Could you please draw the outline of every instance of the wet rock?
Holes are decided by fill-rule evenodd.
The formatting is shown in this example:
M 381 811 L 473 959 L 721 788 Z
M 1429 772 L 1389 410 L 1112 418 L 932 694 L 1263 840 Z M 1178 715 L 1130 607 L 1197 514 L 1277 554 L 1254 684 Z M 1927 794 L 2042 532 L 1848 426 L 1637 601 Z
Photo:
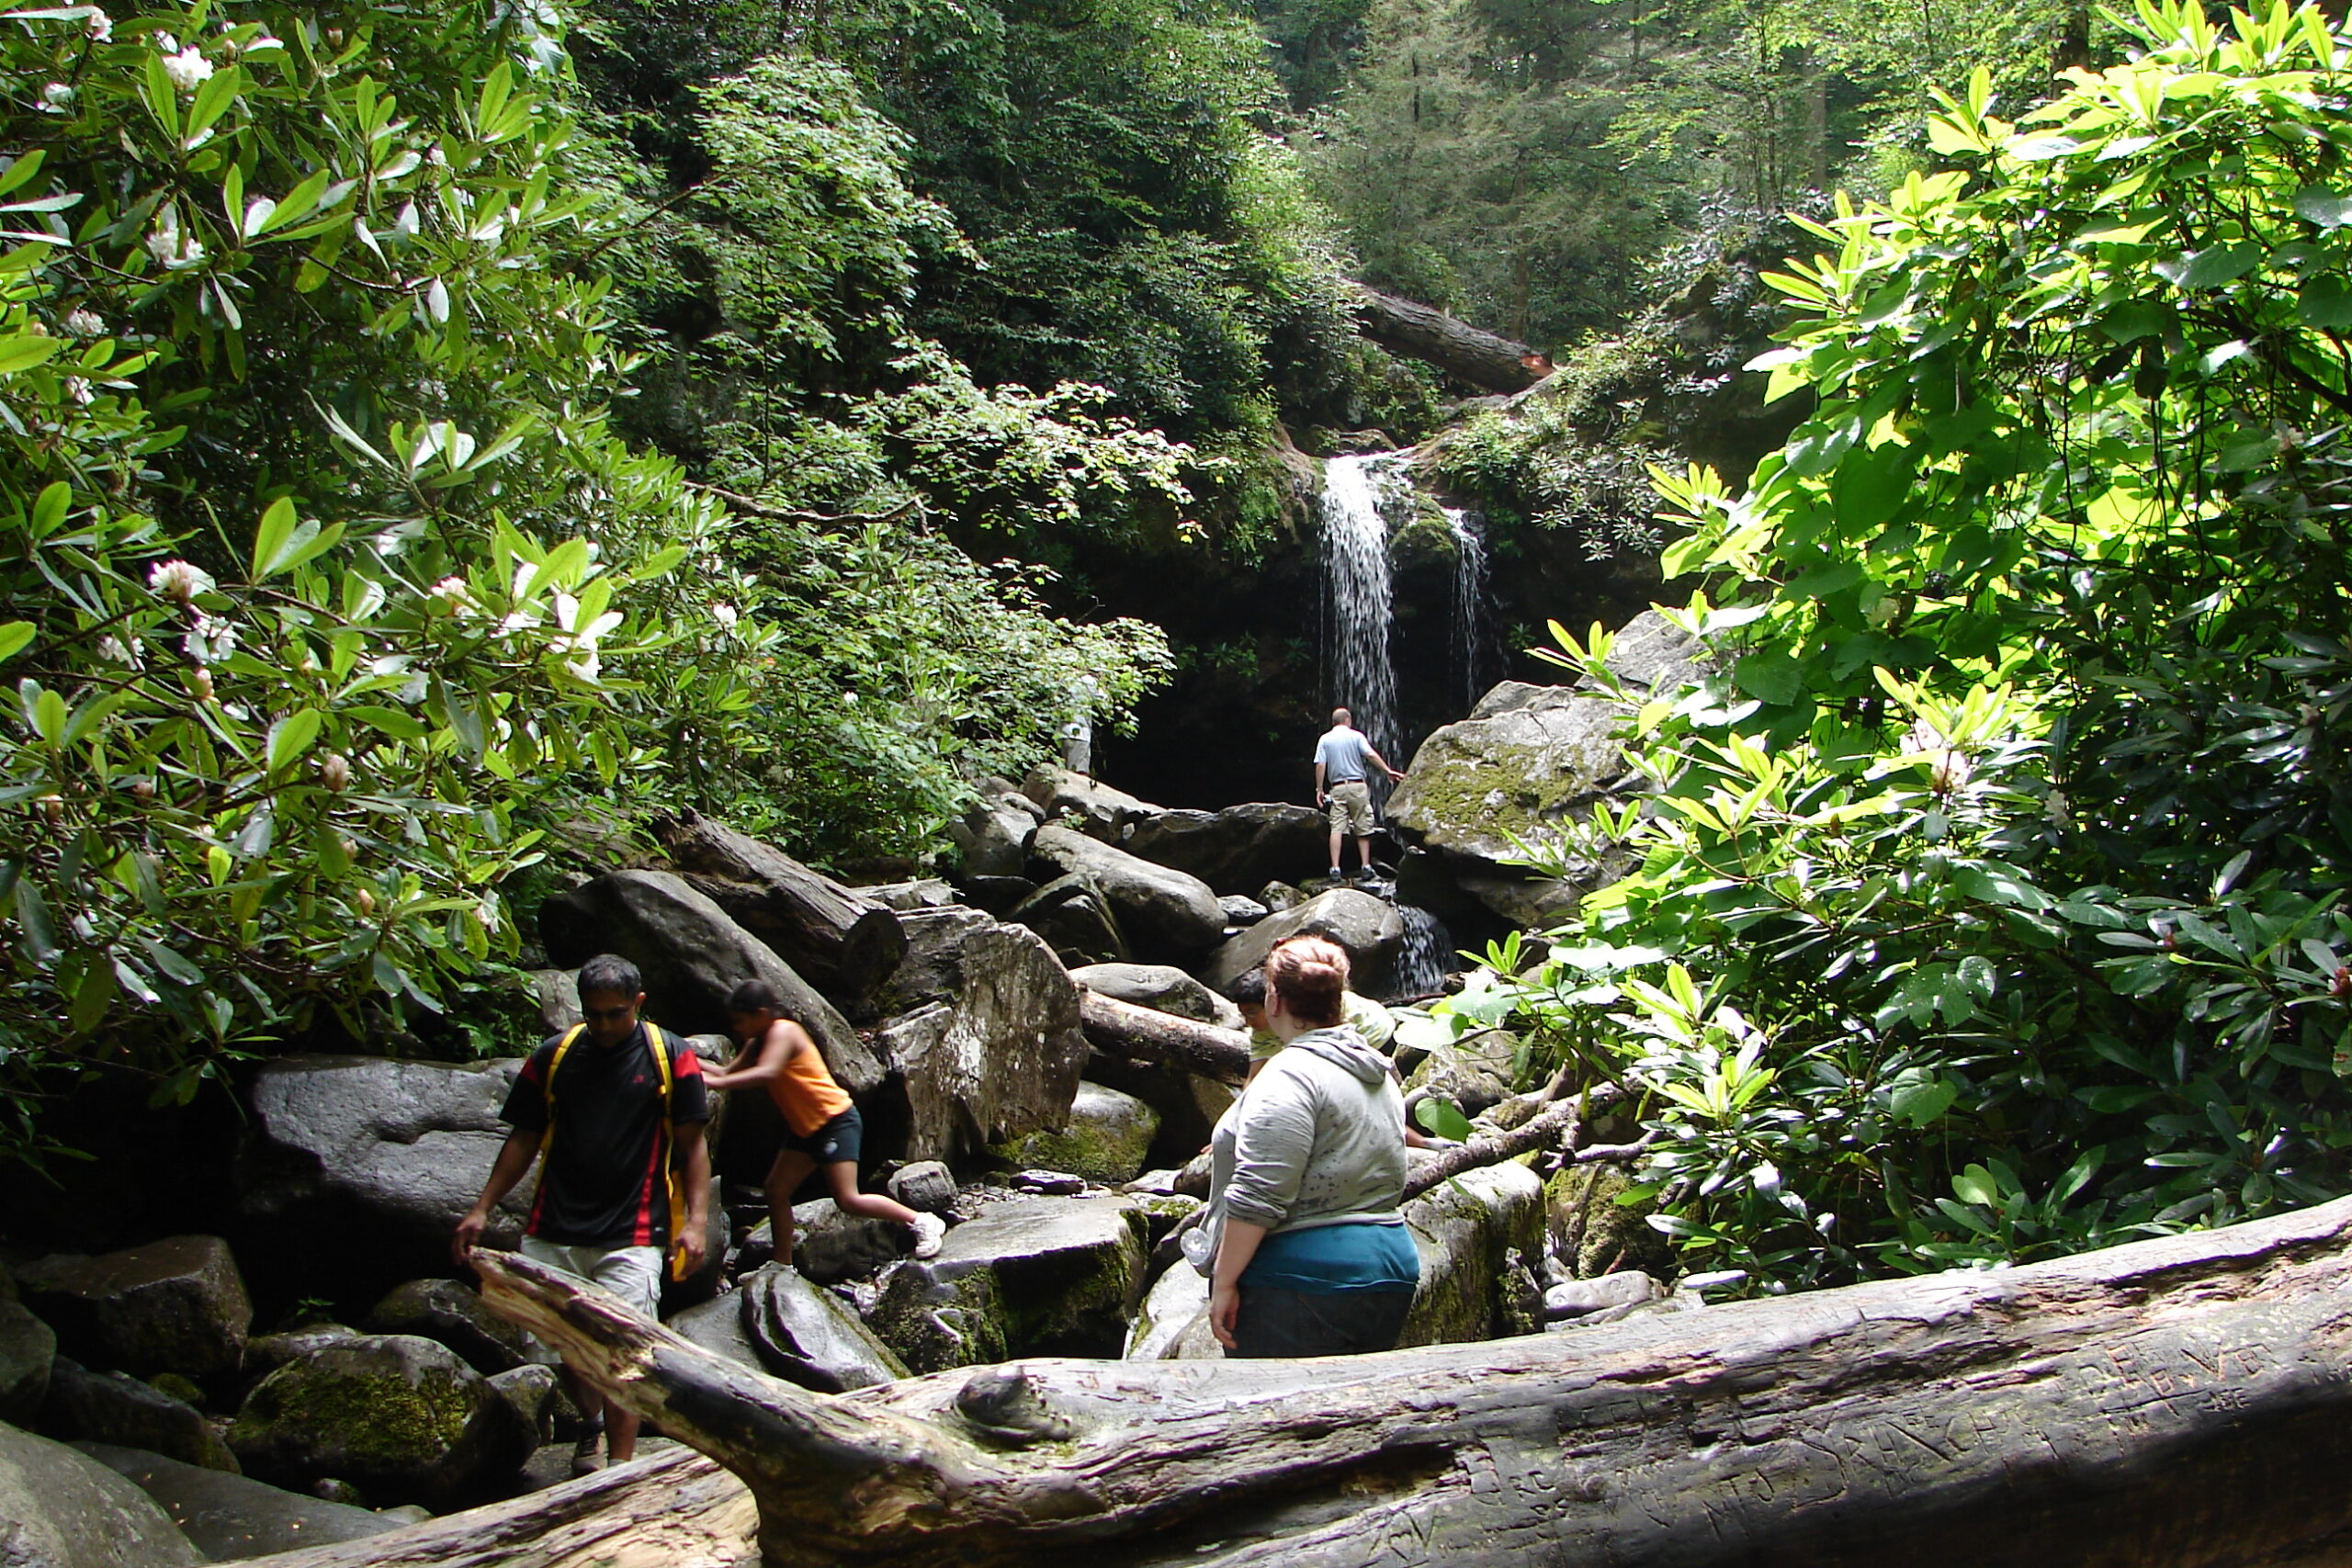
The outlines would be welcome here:
M 1102 784 L 1067 768 L 1046 764 L 1033 770 L 1023 785 L 1023 795 L 1042 810 L 1044 822 L 1052 823 L 1075 815 L 1086 834 L 1109 843 L 1118 842 L 1128 828 L 1159 814 L 1161 808 L 1111 786 Z
M 1035 1354 L 1116 1358 L 1125 1343 L 1127 1322 L 1143 1286 L 1145 1257 L 1145 1218 L 1133 1203 L 1119 1198 L 1029 1199 L 988 1205 L 977 1218 L 949 1232 L 938 1258 L 902 1263 L 890 1279 L 869 1322 L 910 1369 L 926 1372 Z
M 1211 1328 L 1208 1315 L 1209 1280 L 1186 1263 L 1180 1262 L 1165 1269 L 1150 1290 L 1135 1318 L 1122 1359 L 1129 1360 L 1176 1359 L 1222 1359 L 1225 1355 Z
M 1089 1054 L 1079 1022 L 1079 989 L 1040 936 L 1018 926 L 1001 926 L 973 934 L 963 946 L 961 987 L 952 1009 L 932 1008 L 892 1023 L 879 1038 L 902 1079 L 910 1113 L 905 1157 L 951 1162 L 996 1143 L 1063 1122 Z
M 833 1200 L 827 1199 L 794 1205 L 795 1249 L 793 1262 L 806 1277 L 819 1285 L 867 1277 L 901 1257 L 910 1248 L 909 1229 L 893 1222 L 842 1213 Z
M 252 1121 L 234 1171 L 235 1198 L 240 1219 L 273 1243 L 258 1258 L 276 1269 L 285 1288 L 370 1299 L 397 1283 L 447 1269 L 450 1232 L 477 1197 L 510 1130 L 497 1116 L 521 1063 L 517 1059 L 463 1066 L 360 1057 L 298 1056 L 266 1064 L 251 1089 Z M 493 1211 L 484 1244 L 511 1250 L 520 1238 L 534 1188 L 526 1180 Z
M 0 1425 L 0 1563 L 11 1568 L 182 1568 L 206 1561 L 163 1508 L 141 1488 L 99 1461 L 68 1446 Z
M 551 959 L 574 966 L 599 953 L 615 953 L 635 963 L 645 975 L 648 1017 L 682 1034 L 726 1030 L 725 998 L 746 979 L 763 979 L 777 989 L 788 1012 L 813 1035 L 835 1080 L 853 1095 L 865 1094 L 882 1082 L 883 1069 L 837 1010 L 776 953 L 684 878 L 666 872 L 624 870 L 608 874 L 543 903 L 538 919 Z M 876 909 L 891 922 L 888 973 L 900 957 L 896 917 Z
M 1080 1082 L 1064 1127 L 1039 1131 L 998 1145 L 993 1152 L 1010 1163 L 1070 1172 L 1095 1182 L 1112 1186 L 1130 1180 L 1141 1171 L 1159 1125 L 1159 1114 L 1137 1098 L 1095 1083 Z
M 584 1021 L 577 987 L 577 976 L 575 971 L 548 969 L 532 972 L 529 976 L 537 1000 L 541 1030 L 546 1034 L 560 1034 Z
M 402 1528 L 403 1521 L 341 1502 L 297 1494 L 239 1475 L 187 1464 L 168 1457 L 130 1447 L 86 1442 L 77 1448 L 140 1488 L 165 1512 L 197 1551 L 213 1561 L 237 1560 L 363 1539 Z
M 387 1293 L 362 1320 L 361 1328 L 372 1335 L 412 1335 L 437 1341 L 453 1350 L 486 1377 L 522 1365 L 533 1358 L 525 1331 L 488 1312 L 470 1285 L 448 1279 L 410 1280 Z
M 1130 948 L 1107 896 L 1091 874 L 1082 872 L 1051 877 L 1012 909 L 1007 919 L 1039 932 L 1066 963 L 1125 962 Z
M 1245 893 L 1275 880 L 1295 880 L 1313 875 L 1328 867 L 1328 822 L 1325 814 L 1304 806 L 1285 803 L 1252 803 L 1228 807 L 1216 812 L 1171 809 L 1136 823 L 1122 846 L 1139 857 L 1191 874 L 1220 893 Z
M 1541 1328 L 1540 1305 L 1531 1271 L 1543 1258 L 1544 1237 L 1543 1184 L 1533 1172 L 1513 1162 L 1466 1171 L 1408 1203 L 1405 1213 L 1421 1256 L 1420 1279 L 1414 1303 L 1397 1344 L 1401 1347 L 1464 1342 L 1535 1332 Z
M 490 1384 L 508 1404 L 521 1426 L 530 1434 L 535 1446 L 551 1440 L 555 1407 L 559 1397 L 560 1377 L 551 1366 L 535 1363 L 521 1364 L 488 1376 Z
M 413 1336 L 362 1336 L 330 1343 L 272 1373 L 249 1393 L 227 1436 L 249 1474 L 296 1490 L 330 1476 L 349 1480 L 377 1503 L 418 1502 L 439 1512 L 481 1501 L 507 1484 L 534 1447 L 533 1436 L 501 1393 L 445 1346 Z
M 1634 1184 L 1626 1171 L 1607 1166 L 1569 1167 L 1551 1178 L 1545 1189 L 1552 1251 L 1575 1277 L 1586 1280 L 1630 1269 L 1642 1269 L 1657 1276 L 1670 1273 L 1677 1264 L 1672 1242 L 1645 1221 L 1656 1206 L 1650 1201 L 1628 1205 L 1617 1201 Z
M 1404 942 L 1405 924 L 1394 907 L 1369 893 L 1336 887 L 1246 930 L 1224 943 L 1201 971 L 1203 979 L 1222 994 L 1239 976 L 1261 965 L 1274 945 L 1295 935 L 1317 935 L 1329 938 L 1348 952 L 1353 967 L 1350 988 L 1364 996 L 1382 995 L 1393 959 Z
M 746 1277 L 739 1292 L 743 1330 L 761 1365 L 771 1374 L 808 1389 L 831 1393 L 876 1385 L 907 1375 L 905 1364 L 837 1296 L 794 1269 L 771 1265 Z
M 909 911 L 900 917 L 907 942 L 906 953 L 897 970 L 876 991 L 868 1009 L 876 1019 L 893 1016 L 935 1002 L 951 1000 L 961 986 L 963 946 L 974 933 L 996 927 L 996 919 L 978 908 L 953 905 Z
M 1081 874 L 1092 879 L 1136 955 L 1148 961 L 1186 962 L 1205 953 L 1219 942 L 1225 927 L 1224 913 L 1210 886 L 1187 874 L 1147 861 L 1114 846 L 1054 823 L 1039 829 L 1029 849 L 1034 874 L 1055 877 Z
M 20 1426 L 29 1425 L 45 1396 L 56 1348 L 56 1338 L 50 1327 L 17 1300 L 6 1274 L 0 1274 L 0 1420 Z
M 217 1236 L 177 1236 L 96 1258 L 53 1257 L 17 1269 L 17 1281 L 26 1305 L 55 1332 L 61 1348 L 77 1359 L 144 1376 L 170 1370 L 202 1381 L 234 1374 L 240 1367 L 252 1318 L 251 1303 L 229 1245 Z
M 1513 1094 L 1518 1041 L 1501 1030 L 1480 1030 L 1451 1043 L 1428 1042 L 1425 1053 L 1411 1071 L 1405 1085 L 1408 1102 L 1432 1097 L 1451 1101 L 1467 1116 L 1475 1117 Z
M 1096 964 L 1071 970 L 1071 978 L 1096 993 L 1143 1007 L 1227 1029 L 1242 1028 L 1241 1015 L 1237 1006 L 1181 969 L 1172 966 L 1127 964 Z
M 1706 646 L 1668 619 L 1661 612 L 1654 608 L 1641 612 L 1614 634 L 1606 665 L 1619 679 L 1648 694 L 1667 693 L 1703 678 L 1713 671 Z
M 953 1208 L 960 1188 L 947 1167 L 936 1160 L 922 1160 L 905 1167 L 889 1177 L 886 1185 L 889 1196 L 905 1206 L 922 1213 L 944 1214 Z
M 1229 928 L 1246 928 L 1265 919 L 1272 912 L 1265 904 L 1255 898 L 1243 895 L 1226 895 L 1219 897 L 1219 905 L 1224 911 Z
M 1625 1270 L 1589 1280 L 1572 1280 L 1552 1286 L 1544 1292 L 1544 1310 L 1547 1320 L 1580 1318 L 1601 1312 L 1664 1299 L 1668 1292 L 1647 1274 L 1637 1270 Z
M 1307 895 L 1299 887 L 1292 884 L 1281 882 L 1271 882 L 1257 891 L 1256 899 L 1272 914 L 1281 914 L 1296 908 L 1307 900 Z
M 43 1432 L 60 1439 L 101 1442 L 150 1450 L 197 1467 L 237 1472 L 240 1462 L 197 1407 L 123 1372 L 89 1371 L 69 1358 L 59 1357 L 53 1367 L 40 1420 Z

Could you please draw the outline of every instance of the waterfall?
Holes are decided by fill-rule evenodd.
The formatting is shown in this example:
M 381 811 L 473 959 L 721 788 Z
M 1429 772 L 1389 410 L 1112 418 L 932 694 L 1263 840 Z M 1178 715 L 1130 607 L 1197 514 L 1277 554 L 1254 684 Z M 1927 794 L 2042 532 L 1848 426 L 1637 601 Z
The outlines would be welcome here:
M 1392 761 L 1400 746 L 1396 681 L 1389 648 L 1393 613 L 1387 525 L 1380 510 L 1404 457 L 1392 453 L 1335 457 L 1327 460 L 1321 509 L 1329 670 L 1332 705 L 1350 708 L 1356 727 Z M 1375 782 L 1374 801 L 1385 796 Z
M 1427 909 L 1400 904 L 1396 907 L 1405 924 L 1405 935 L 1393 964 L 1389 993 L 1401 999 L 1422 997 L 1440 992 L 1455 967 L 1453 940 L 1443 923 Z
M 1487 636 L 1486 621 L 1488 571 L 1487 547 L 1477 513 L 1464 509 L 1442 508 L 1457 549 L 1452 618 L 1452 667 L 1461 682 L 1463 712 L 1468 712 L 1483 694 L 1482 664 Z

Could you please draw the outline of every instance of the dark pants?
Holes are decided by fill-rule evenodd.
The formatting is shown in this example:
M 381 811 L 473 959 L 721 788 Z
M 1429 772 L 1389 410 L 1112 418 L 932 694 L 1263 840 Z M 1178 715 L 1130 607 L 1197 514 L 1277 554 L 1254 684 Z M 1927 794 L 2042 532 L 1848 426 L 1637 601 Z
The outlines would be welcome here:
M 1236 1359 L 1291 1358 L 1377 1352 L 1395 1348 L 1416 1293 L 1412 1288 L 1317 1292 L 1244 1286 L 1240 1288 L 1234 1332 L 1238 1346 L 1227 1354 Z

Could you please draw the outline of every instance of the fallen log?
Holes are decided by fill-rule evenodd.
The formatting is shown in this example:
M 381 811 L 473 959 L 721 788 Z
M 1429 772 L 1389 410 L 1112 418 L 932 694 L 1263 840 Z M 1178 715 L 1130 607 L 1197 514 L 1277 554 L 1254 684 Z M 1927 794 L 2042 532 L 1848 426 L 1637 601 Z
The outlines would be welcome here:
M 906 953 L 907 941 L 897 913 L 756 840 L 689 809 L 655 824 L 655 834 L 685 880 L 769 947 L 827 997 L 852 1003 L 865 998 L 891 976 Z
M 1459 380 L 1496 392 L 1513 393 L 1528 388 L 1551 372 L 1549 359 L 1532 347 L 1470 325 L 1433 307 L 1358 285 L 1357 314 L 1362 335 L 1393 353 L 1426 362 Z
M 1133 1004 L 1087 989 L 1081 991 L 1081 1027 L 1090 1044 L 1108 1055 L 1171 1066 L 1233 1085 L 1246 1078 L 1250 1060 L 1247 1034 Z
M 506 1254 L 481 1257 L 486 1300 L 551 1342 L 617 1399 L 740 1473 L 759 1504 L 761 1552 L 770 1568 L 879 1563 L 912 1568 L 1078 1563 L 1092 1568 L 1354 1568 L 1366 1562 L 1866 1568 L 2042 1568 L 2053 1562 L 2192 1568 L 2352 1561 L 2352 1199 L 2256 1223 L 2008 1269 L 1964 1271 L 1648 1316 L 1561 1334 L 1309 1361 L 1023 1362 L 825 1397 L 777 1383 L 697 1348 L 594 1290 Z

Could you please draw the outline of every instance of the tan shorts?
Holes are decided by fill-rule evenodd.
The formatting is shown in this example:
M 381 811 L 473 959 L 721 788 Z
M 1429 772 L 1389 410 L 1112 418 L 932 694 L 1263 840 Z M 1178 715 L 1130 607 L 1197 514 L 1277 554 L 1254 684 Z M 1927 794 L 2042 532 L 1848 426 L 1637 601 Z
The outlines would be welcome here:
M 519 1248 L 525 1257 L 596 1285 L 616 1295 L 646 1318 L 658 1319 L 663 1258 L 662 1249 L 652 1247 L 603 1247 L 559 1244 L 526 1235 Z
M 1327 792 L 1327 811 L 1331 831 L 1369 838 L 1376 829 L 1368 783 L 1364 781 L 1347 781 L 1331 785 Z

